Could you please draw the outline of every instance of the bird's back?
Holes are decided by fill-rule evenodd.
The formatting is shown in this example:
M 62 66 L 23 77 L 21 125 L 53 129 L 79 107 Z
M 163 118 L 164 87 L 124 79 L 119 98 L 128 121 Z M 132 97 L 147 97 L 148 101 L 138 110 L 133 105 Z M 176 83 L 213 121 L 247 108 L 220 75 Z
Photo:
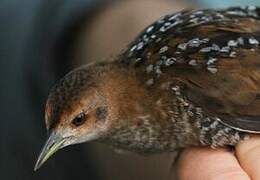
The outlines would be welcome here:
M 243 131 L 256 132 L 260 132 L 260 23 L 260 8 L 252 7 L 246 7 L 242 8 L 236 7 L 223 10 L 210 10 L 184 11 L 171 15 L 165 16 L 144 30 L 136 40 L 132 43 L 127 51 L 123 54 L 122 63 L 139 69 L 145 74 L 147 86 L 153 86 L 162 79 L 171 79 L 172 82 L 180 85 L 183 96 L 190 102 L 202 108 L 208 116 L 216 117 L 222 122 L 232 127 Z

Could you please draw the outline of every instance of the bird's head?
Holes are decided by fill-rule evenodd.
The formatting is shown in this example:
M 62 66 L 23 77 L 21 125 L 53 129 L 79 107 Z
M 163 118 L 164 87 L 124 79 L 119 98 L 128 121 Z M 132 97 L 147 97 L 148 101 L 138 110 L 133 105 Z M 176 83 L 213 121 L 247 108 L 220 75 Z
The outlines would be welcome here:
M 45 121 L 48 133 L 48 138 L 38 158 L 38 160 L 35 166 L 35 170 L 39 168 L 50 156 L 60 149 L 66 146 L 98 139 L 105 135 L 112 121 L 110 121 L 116 113 L 112 108 L 116 106 L 111 105 L 111 100 L 109 100 L 108 87 L 104 87 L 102 84 L 105 80 L 102 76 L 105 68 L 101 65 L 97 66 L 93 65 L 92 66 L 82 67 L 70 72 L 53 87 L 50 93 L 46 104 Z
M 104 65 L 101 64 L 91 65 L 79 68 L 69 73 L 54 86 L 50 93 L 46 104 L 45 121 L 49 136 L 38 158 L 35 168 L 36 170 L 52 155 L 57 151 L 62 148 L 69 145 L 91 141 L 105 139 L 116 124 L 117 128 L 121 123 L 123 127 L 128 122 L 124 120 L 129 119 L 128 115 L 133 115 L 142 111 L 142 106 L 138 105 L 139 101 L 136 100 L 141 98 L 143 92 L 135 89 L 139 86 L 133 78 L 126 77 L 124 70 L 118 70 L 121 69 L 108 64 Z

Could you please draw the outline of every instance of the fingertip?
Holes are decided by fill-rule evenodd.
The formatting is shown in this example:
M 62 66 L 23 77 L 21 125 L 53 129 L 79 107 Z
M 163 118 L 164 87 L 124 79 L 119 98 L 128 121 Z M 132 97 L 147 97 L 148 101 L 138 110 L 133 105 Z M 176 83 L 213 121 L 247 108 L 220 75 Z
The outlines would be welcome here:
M 243 168 L 249 175 L 252 179 L 260 179 L 260 173 L 259 169 L 260 163 L 260 136 L 258 135 L 252 135 L 249 139 L 241 141 L 236 147 L 236 155 L 240 163 Z

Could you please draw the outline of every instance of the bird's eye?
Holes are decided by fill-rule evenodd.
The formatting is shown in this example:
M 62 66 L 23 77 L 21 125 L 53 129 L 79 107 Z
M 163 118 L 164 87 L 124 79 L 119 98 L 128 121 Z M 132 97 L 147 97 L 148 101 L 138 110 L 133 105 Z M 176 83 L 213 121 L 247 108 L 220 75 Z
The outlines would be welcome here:
M 85 122 L 87 118 L 86 119 L 86 114 L 82 112 L 83 113 L 81 113 L 76 117 L 74 118 L 72 122 L 75 126 L 79 126 L 83 124 L 85 123 L 83 122 Z

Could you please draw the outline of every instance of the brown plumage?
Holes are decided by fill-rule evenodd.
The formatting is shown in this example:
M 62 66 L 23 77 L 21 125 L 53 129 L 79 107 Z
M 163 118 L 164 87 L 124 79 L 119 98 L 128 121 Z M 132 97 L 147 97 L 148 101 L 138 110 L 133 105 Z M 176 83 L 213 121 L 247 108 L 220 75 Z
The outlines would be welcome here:
M 164 17 L 145 29 L 134 42 L 130 44 L 129 48 L 114 61 L 85 66 L 75 70 L 68 74 L 53 88 L 48 99 L 46 111 L 46 124 L 52 134 L 44 148 L 36 167 L 37 168 L 53 153 L 64 146 L 94 140 L 109 144 L 117 148 L 140 153 L 150 153 L 172 151 L 195 145 L 209 145 L 213 147 L 234 145 L 250 133 L 260 133 L 260 127 L 260 9 L 253 7 L 246 7 L 240 8 L 236 7 L 223 10 L 212 10 L 184 11 Z

